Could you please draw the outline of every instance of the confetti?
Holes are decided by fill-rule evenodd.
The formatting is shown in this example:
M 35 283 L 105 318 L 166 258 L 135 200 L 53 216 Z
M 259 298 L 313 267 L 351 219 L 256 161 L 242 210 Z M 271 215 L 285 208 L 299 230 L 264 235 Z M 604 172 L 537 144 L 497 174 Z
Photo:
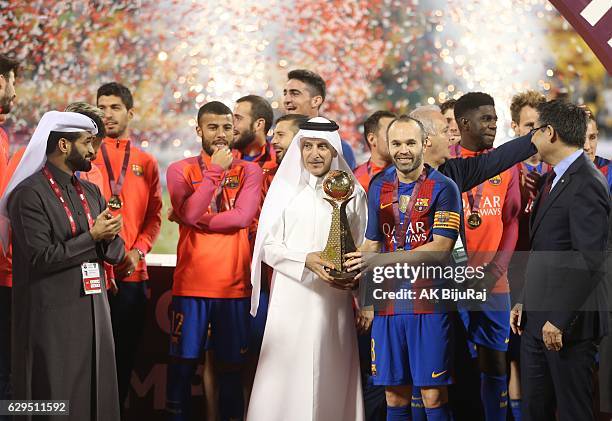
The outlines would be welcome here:
M 359 156 L 362 148 L 361 122 L 377 108 L 406 112 L 421 104 L 438 103 L 473 89 L 486 91 L 495 97 L 502 124 L 509 124 L 508 103 L 512 94 L 531 87 L 548 92 L 568 91 L 573 101 L 581 101 L 586 90 L 604 86 L 606 72 L 583 41 L 547 1 L 543 0 L 355 0 L 266 0 L 248 3 L 238 0 L 189 1 L 185 0 L 75 0 L 67 3 L 44 0 L 0 0 L 0 31 L 3 35 L 3 51 L 22 59 L 23 67 L 17 86 L 18 101 L 6 124 L 14 147 L 26 143 L 43 113 L 78 100 L 94 103 L 97 86 L 114 80 L 129 86 L 135 96 L 136 115 L 131 131 L 140 145 L 159 159 L 162 170 L 169 162 L 197 153 L 201 146 L 194 129 L 197 110 L 206 101 L 220 100 L 231 107 L 241 95 L 258 94 L 270 100 L 277 116 L 282 114 L 282 92 L 288 70 L 305 67 L 320 73 L 327 82 L 328 94 L 321 114 L 340 122 L 342 137 L 354 145 Z

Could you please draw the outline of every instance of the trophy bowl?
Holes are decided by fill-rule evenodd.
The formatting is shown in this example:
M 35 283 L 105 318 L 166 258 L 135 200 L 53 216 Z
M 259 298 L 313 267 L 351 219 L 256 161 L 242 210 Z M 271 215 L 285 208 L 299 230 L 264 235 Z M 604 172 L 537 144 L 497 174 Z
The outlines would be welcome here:
M 328 196 L 337 201 L 342 201 L 350 197 L 354 189 L 354 185 L 352 179 L 345 171 L 337 170 L 330 170 L 323 181 L 323 190 Z
M 322 186 L 325 193 L 328 197 L 324 199 L 332 206 L 332 219 L 327 244 L 322 254 L 322 257 L 334 264 L 337 269 L 327 270 L 334 279 L 334 283 L 339 287 L 343 289 L 356 277 L 357 272 L 347 272 L 344 265 L 345 260 L 344 255 L 350 252 L 357 251 L 351 234 L 350 227 L 346 213 L 346 206 L 350 201 L 355 188 L 353 179 L 347 172 L 339 170 L 330 170 L 323 181 Z

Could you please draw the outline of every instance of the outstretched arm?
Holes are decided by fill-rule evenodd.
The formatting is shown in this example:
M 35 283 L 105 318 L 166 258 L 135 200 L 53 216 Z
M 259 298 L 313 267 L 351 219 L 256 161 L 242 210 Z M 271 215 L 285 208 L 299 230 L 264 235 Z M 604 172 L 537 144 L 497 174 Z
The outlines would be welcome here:
M 531 142 L 531 136 L 527 135 L 505 143 L 488 153 L 469 158 L 455 158 L 447 160 L 438 170 L 456 182 L 461 192 L 469 191 L 476 186 L 500 173 L 535 154 L 537 150 Z

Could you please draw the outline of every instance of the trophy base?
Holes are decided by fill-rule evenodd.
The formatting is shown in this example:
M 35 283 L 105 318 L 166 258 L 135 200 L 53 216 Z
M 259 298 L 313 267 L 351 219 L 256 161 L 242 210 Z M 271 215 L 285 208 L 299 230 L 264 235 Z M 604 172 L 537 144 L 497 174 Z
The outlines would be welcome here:
M 339 281 L 352 281 L 359 272 L 358 271 L 348 272 L 343 272 L 335 270 L 336 269 L 332 269 L 327 272 L 333 277 L 333 278 Z

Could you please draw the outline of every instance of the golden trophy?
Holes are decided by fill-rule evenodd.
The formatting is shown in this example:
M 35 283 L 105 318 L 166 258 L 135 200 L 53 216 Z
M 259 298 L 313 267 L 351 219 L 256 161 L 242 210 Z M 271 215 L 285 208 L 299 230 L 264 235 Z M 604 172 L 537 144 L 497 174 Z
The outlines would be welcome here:
M 324 199 L 332 205 L 332 220 L 329 234 L 326 246 L 321 255 L 324 259 L 334 264 L 336 269 L 329 271 L 330 275 L 341 285 L 353 280 L 358 271 L 347 272 L 344 267 L 345 257 L 343 256 L 347 253 L 357 251 L 352 237 L 348 220 L 346 213 L 346 206 L 352 198 L 351 196 L 354 190 L 354 182 L 350 175 L 344 171 L 338 170 L 330 170 L 326 176 L 322 184 L 324 191 L 328 197 Z

